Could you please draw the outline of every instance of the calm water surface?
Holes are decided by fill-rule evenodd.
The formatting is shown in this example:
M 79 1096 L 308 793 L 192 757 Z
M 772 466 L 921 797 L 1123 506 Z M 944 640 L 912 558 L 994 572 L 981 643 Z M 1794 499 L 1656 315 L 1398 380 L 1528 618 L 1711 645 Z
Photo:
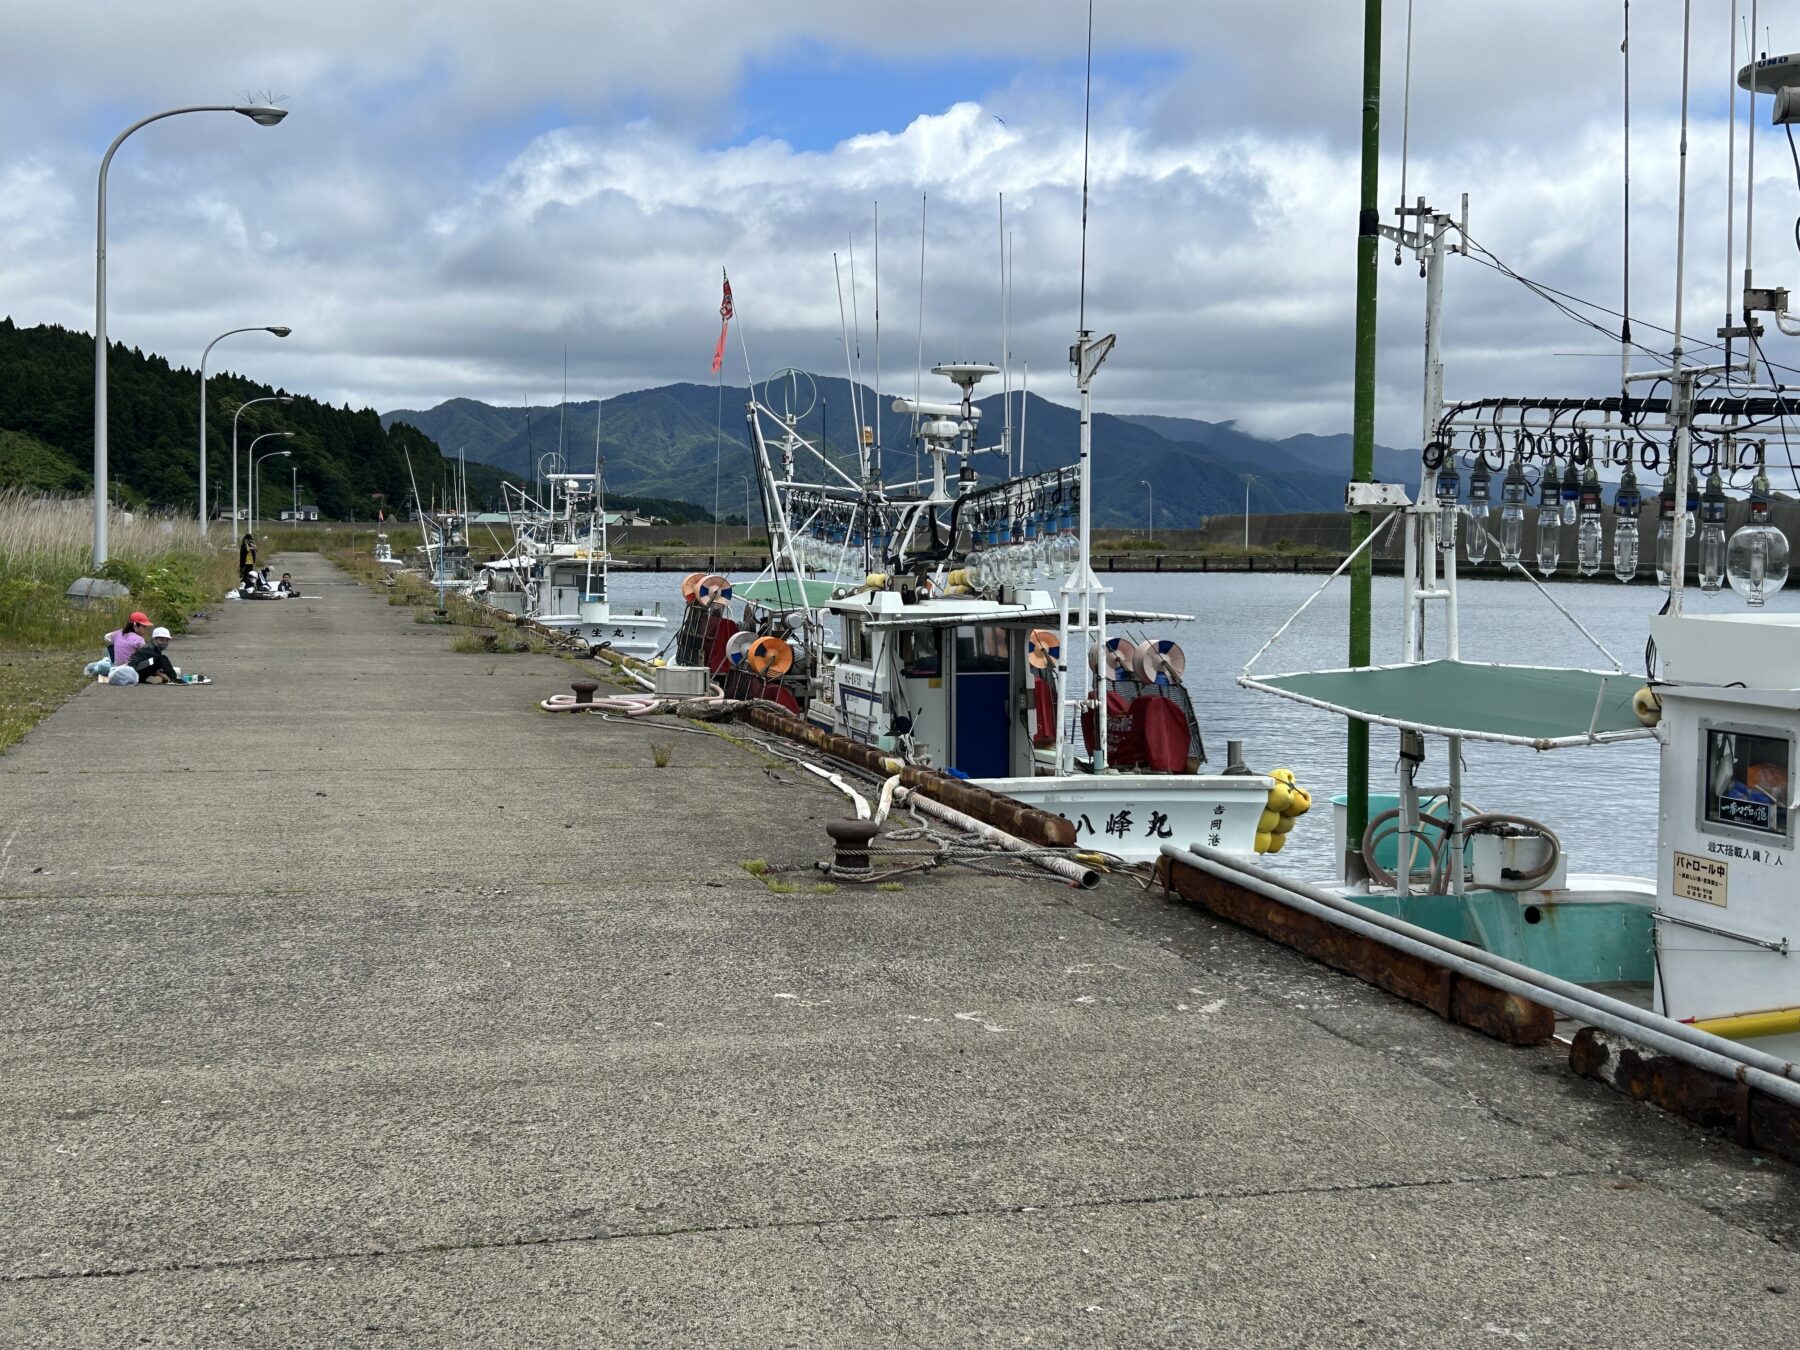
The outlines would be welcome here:
M 1105 577 L 1117 607 L 1193 614 L 1192 621 L 1155 625 L 1146 636 L 1173 638 L 1187 653 L 1186 682 L 1200 717 L 1213 767 L 1223 767 L 1227 739 L 1243 740 L 1247 761 L 1257 769 L 1289 767 L 1319 802 L 1274 864 L 1312 878 L 1336 874 L 1328 798 L 1344 789 L 1345 721 L 1336 716 L 1235 685 L 1245 663 L 1320 584 L 1319 576 L 1244 574 L 1118 574 Z M 1653 742 L 1536 752 L 1523 747 L 1465 742 L 1465 796 L 1483 809 L 1513 811 L 1544 819 L 1562 835 L 1574 871 L 1650 875 L 1654 867 L 1657 756 Z M 1473 580 L 1460 583 L 1461 655 L 1467 659 L 1608 669 L 1606 659 L 1528 583 Z M 1642 674 L 1649 620 L 1666 598 L 1655 586 L 1552 582 L 1546 588 L 1609 649 L 1629 673 Z M 1346 666 L 1348 578 L 1339 578 L 1256 665 L 1261 675 Z M 1402 617 L 1400 579 L 1375 578 L 1373 648 L 1376 662 L 1398 660 Z M 614 571 L 611 582 L 615 604 L 661 602 L 664 614 L 679 614 L 679 576 Z M 1371 731 L 1371 791 L 1390 791 L 1399 733 L 1377 726 Z M 1741 611 L 1743 604 L 1731 591 L 1711 598 L 1689 590 L 1689 612 Z M 1421 782 L 1443 782 L 1445 741 L 1430 737 Z M 1771 600 L 1770 610 L 1800 610 L 1800 592 L 1789 590 Z

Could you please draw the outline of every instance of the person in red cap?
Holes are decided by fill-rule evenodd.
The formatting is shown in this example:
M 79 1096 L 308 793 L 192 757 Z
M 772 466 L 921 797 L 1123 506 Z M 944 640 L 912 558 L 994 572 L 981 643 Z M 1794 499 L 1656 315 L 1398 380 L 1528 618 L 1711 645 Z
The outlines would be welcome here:
M 141 612 L 133 612 L 121 628 L 104 636 L 110 660 L 114 666 L 129 666 L 139 650 L 147 644 L 143 631 L 151 625 L 147 615 Z

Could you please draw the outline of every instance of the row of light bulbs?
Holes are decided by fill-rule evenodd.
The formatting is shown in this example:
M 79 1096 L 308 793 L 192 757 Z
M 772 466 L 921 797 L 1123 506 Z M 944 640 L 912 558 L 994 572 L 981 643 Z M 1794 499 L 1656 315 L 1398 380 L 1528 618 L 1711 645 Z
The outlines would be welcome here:
M 1071 482 L 1047 500 L 1041 493 L 1034 500 L 1009 499 L 979 510 L 970 524 L 971 539 L 963 564 L 970 585 L 979 592 L 1006 586 L 1021 587 L 1041 576 L 1065 575 L 1080 559 L 1078 487 Z
M 1698 566 L 1701 591 L 1714 594 L 1728 584 L 1755 607 L 1784 587 L 1789 573 L 1789 541 L 1770 519 L 1770 485 L 1760 468 L 1750 488 L 1750 520 L 1726 538 L 1726 498 L 1719 472 L 1713 470 L 1703 493 L 1691 469 L 1687 486 L 1686 534 L 1698 537 Z M 1605 563 L 1602 490 L 1597 471 L 1591 464 L 1578 479 L 1573 465 L 1560 477 L 1554 456 L 1541 476 L 1535 523 L 1535 563 L 1545 577 L 1557 572 L 1561 559 L 1561 532 L 1566 525 L 1576 526 L 1576 571 L 1583 576 L 1599 575 Z M 1515 454 L 1501 485 L 1499 502 L 1492 501 L 1491 473 L 1480 461 L 1471 474 L 1468 509 L 1472 525 L 1466 544 L 1469 561 L 1479 563 L 1486 559 L 1492 521 L 1502 561 L 1517 564 L 1522 556 L 1529 490 L 1521 456 Z M 1642 498 L 1634 470 L 1627 466 L 1615 491 L 1612 569 L 1619 582 L 1628 583 L 1637 577 L 1640 559 L 1639 520 Z M 1437 474 L 1435 492 L 1439 515 L 1439 548 L 1454 551 L 1462 482 L 1453 456 L 1446 456 Z M 1665 475 L 1659 500 L 1655 563 L 1658 585 L 1669 587 L 1677 487 L 1673 468 Z

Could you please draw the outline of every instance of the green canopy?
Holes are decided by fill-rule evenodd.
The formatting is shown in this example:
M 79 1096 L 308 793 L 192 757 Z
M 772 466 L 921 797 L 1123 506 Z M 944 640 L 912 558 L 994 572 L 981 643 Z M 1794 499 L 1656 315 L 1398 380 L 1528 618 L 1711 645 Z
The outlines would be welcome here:
M 734 597 L 776 609 L 820 608 L 833 598 L 836 584 L 828 581 L 809 579 L 797 582 L 792 578 L 763 578 L 732 587 Z
M 1365 721 L 1434 733 L 1531 746 L 1538 749 L 1646 738 L 1654 734 L 1637 720 L 1631 702 L 1643 679 L 1621 673 L 1438 660 L 1413 664 L 1261 676 L 1240 676 L 1239 684 Z

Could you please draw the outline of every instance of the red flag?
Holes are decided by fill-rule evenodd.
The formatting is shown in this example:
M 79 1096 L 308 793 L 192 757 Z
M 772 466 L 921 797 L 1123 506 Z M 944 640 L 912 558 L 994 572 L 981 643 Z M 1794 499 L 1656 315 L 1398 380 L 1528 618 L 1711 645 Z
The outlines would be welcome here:
M 723 293 L 720 306 L 721 328 L 711 365 L 711 372 L 717 374 L 721 369 L 726 342 L 729 323 L 733 315 L 733 301 L 728 276 L 724 276 Z

